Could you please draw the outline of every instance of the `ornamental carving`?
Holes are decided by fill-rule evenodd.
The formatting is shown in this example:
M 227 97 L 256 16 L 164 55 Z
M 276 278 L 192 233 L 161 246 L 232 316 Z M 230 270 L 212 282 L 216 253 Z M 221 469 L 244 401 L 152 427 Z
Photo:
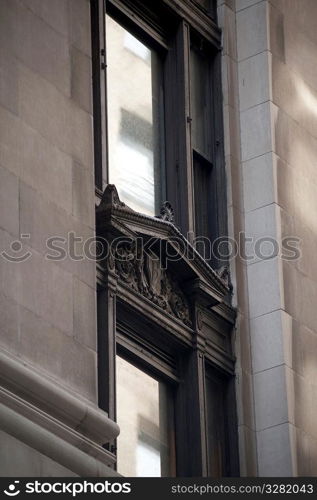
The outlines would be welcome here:
M 218 269 L 217 273 L 218 275 L 223 281 L 229 289 L 230 290 L 232 290 L 231 280 L 229 266 L 227 265 L 225 265 Z
M 161 263 L 158 257 L 152 252 L 138 252 L 134 244 L 129 242 L 124 242 L 117 246 L 114 251 L 115 267 L 117 273 L 120 279 L 132 289 L 142 295 L 167 312 L 183 322 L 186 326 L 191 326 L 188 301 L 173 276 L 166 270 L 161 268 Z
M 166 221 L 174 223 L 174 211 L 172 206 L 170 202 L 169 201 L 165 201 L 162 205 L 158 218 L 163 220 Z

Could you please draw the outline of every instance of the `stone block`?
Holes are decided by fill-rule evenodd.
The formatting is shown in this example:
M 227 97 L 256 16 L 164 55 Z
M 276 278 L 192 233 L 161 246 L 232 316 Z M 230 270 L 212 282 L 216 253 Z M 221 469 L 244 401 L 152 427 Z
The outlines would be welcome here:
M 78 107 L 75 102 L 69 99 L 62 94 L 51 84 L 39 76 L 25 68 L 21 68 L 20 79 L 20 115 L 28 124 L 43 135 L 50 143 L 71 156 L 81 164 L 91 169 L 93 168 L 92 133 L 92 117 L 87 113 Z
M 239 86 L 240 108 L 242 111 L 272 99 L 272 86 L 271 55 L 268 51 L 264 51 L 239 63 Z
M 15 55 L 32 71 L 39 74 L 54 85 L 58 89 L 66 95 L 70 95 L 70 54 L 69 45 L 64 35 L 60 34 L 42 19 L 21 3 L 17 2 L 15 26 L 12 35 L 16 52 Z M 52 11 L 55 9 L 52 6 L 55 2 L 50 2 Z
M 51 322 L 44 319 L 26 309 L 21 309 L 21 326 L 21 357 L 27 360 L 33 364 L 38 368 L 46 372 L 64 386 L 68 387 L 90 400 L 96 402 L 96 353 L 92 350 L 87 348 L 59 329 L 52 326 Z
M 72 275 L 59 267 L 54 263 L 47 260 L 40 254 L 32 249 L 32 256 L 25 262 L 19 264 L 19 276 L 18 297 L 19 303 L 37 315 L 44 318 L 53 325 L 63 331 L 72 334 L 73 330 L 73 298 Z
M 1 106 L 5 107 L 13 113 L 18 114 L 18 104 L 19 100 L 18 87 L 18 70 L 17 66 L 18 64 L 16 58 L 10 55 L 7 50 L 2 47 L 0 49 L 0 102 Z
M 280 310 L 252 319 L 250 323 L 252 358 L 253 372 L 256 373 L 287 363 L 289 367 L 292 366 L 292 318 L 283 311 Z
M 18 252 L 19 248 L 12 247 L 13 244 L 17 242 L 17 238 L 0 228 L 0 292 L 12 300 L 18 301 L 18 296 L 20 281 L 19 273 L 20 265 L 16 260 L 17 257 L 22 257 L 27 250 L 25 248 Z
M 19 337 L 19 328 L 18 321 L 19 313 L 18 304 L 11 299 L 6 297 L 3 293 L 0 293 L 0 341 L 2 346 L 9 350 L 14 352 L 18 351 Z
M 77 276 L 80 279 L 92 287 L 95 287 L 95 263 L 93 259 L 89 258 L 88 251 L 85 246 L 94 236 L 94 230 L 85 225 L 78 219 L 69 215 L 63 210 L 51 203 L 46 201 L 40 194 L 27 186 L 21 183 L 20 202 L 20 227 L 22 232 L 30 235 L 29 243 L 34 249 L 42 254 L 46 260 L 53 262 L 62 269 Z
M 37 190 L 47 199 L 71 213 L 72 209 L 72 159 L 49 142 L 42 137 L 40 131 L 38 132 L 29 126 L 16 116 L 4 109 L 0 107 L 0 165 L 6 168 L 16 175 L 23 181 Z
M 0 166 L 0 227 L 7 231 L 13 235 L 18 235 L 19 231 L 19 185 L 18 178 L 6 169 Z
M 94 179 L 93 172 L 75 162 L 73 164 L 73 215 L 79 219 L 83 223 L 92 228 L 95 228 L 95 216 L 94 193 Z
M 239 61 L 255 55 L 268 49 L 268 27 L 267 6 L 267 2 L 263 1 L 238 12 L 236 16 L 238 59 Z
M 70 35 L 69 34 L 68 9 L 68 0 L 54 0 L 53 2 L 50 0 L 23 0 L 24 5 L 43 20 L 50 26 L 60 33 L 66 36 Z
M 263 103 L 240 113 L 241 138 L 241 144 L 242 160 L 246 161 L 273 151 L 273 142 L 272 129 L 271 112 L 272 112 L 270 103 Z
M 267 153 L 243 163 L 242 169 L 243 171 L 244 197 L 244 207 L 246 212 L 248 212 L 277 202 L 276 159 L 275 155 L 272 153 Z
M 78 341 L 94 350 L 98 349 L 97 348 L 96 311 L 96 294 L 95 290 L 76 278 L 75 277 L 73 282 L 74 304 L 74 336 Z
M 92 115 L 92 83 L 91 58 L 79 50 L 72 46 L 71 51 L 71 95 L 73 100 L 83 109 Z
M 246 234 L 246 256 L 248 256 L 247 264 L 251 265 L 257 262 L 273 258 L 279 255 L 281 251 L 280 236 L 280 207 L 274 203 L 249 212 L 246 215 L 246 222 L 245 226 Z
M 254 374 L 254 399 L 255 409 L 256 427 L 257 431 L 282 424 L 289 421 L 286 374 L 286 367 L 283 365 Z
M 268 429 L 266 429 L 257 433 L 258 462 L 259 466 L 259 477 L 293 477 L 293 467 L 291 453 L 291 433 L 293 432 L 290 424 L 285 423 Z
M 262 0 L 236 0 L 236 12 L 240 11 L 241 10 L 245 9 L 252 6 L 253 5 L 257 3 Z
M 88 0 L 69 0 L 69 16 L 71 41 L 73 45 L 83 52 L 89 56 L 91 55 L 91 44 L 90 21 L 90 6 Z
M 248 283 L 249 297 L 250 317 L 252 318 L 269 313 L 278 309 L 284 308 L 284 289 L 282 286 L 282 271 L 280 259 L 276 258 L 257 262 L 248 266 Z

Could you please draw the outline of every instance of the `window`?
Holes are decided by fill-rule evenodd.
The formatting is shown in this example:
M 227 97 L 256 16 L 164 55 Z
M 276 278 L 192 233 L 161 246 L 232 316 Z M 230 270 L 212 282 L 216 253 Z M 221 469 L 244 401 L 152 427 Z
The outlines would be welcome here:
M 117 471 L 126 476 L 217 476 L 237 475 L 235 402 L 232 381 L 234 370 L 231 337 L 235 314 L 228 301 L 230 289 L 209 266 L 202 249 L 193 246 L 194 237 L 215 238 L 226 234 L 225 197 L 220 74 L 220 53 L 221 35 L 216 23 L 216 0 L 105 0 L 91 0 L 93 35 L 95 165 L 96 191 L 101 200 L 96 210 L 97 234 L 111 243 L 123 236 L 124 242 L 98 264 L 98 356 L 99 404 L 121 427 L 121 435 L 108 451 L 116 455 Z M 172 240 L 180 237 L 190 252 L 163 266 L 162 261 Z M 157 217 L 161 205 L 167 199 L 174 209 L 174 226 Z M 146 244 L 135 253 L 136 240 Z M 156 244 L 145 251 L 146 245 L 153 237 Z
M 107 14 L 106 20 L 108 122 L 109 182 L 116 185 L 120 198 L 132 208 L 137 211 L 149 215 L 155 215 L 159 210 L 163 199 L 161 191 L 162 184 L 161 179 L 164 168 L 164 152 L 163 141 L 160 135 L 163 128 L 164 115 L 163 110 L 162 73 L 161 63 L 157 53 L 149 48 Z
M 175 476 L 175 455 L 174 404 L 172 391 L 168 384 L 155 378 L 123 358 L 117 355 L 116 371 L 117 389 L 117 421 L 120 427 L 120 435 L 117 441 L 117 467 L 119 472 L 126 476 L 152 477 Z
M 159 215 L 162 202 L 168 200 L 174 208 L 176 224 L 186 236 L 207 237 L 212 240 L 226 234 L 224 168 L 222 149 L 222 120 L 219 58 L 220 34 L 214 20 L 216 1 L 162 0 L 153 3 L 146 0 L 106 0 L 105 5 L 106 13 L 104 18 L 105 46 L 99 50 L 99 65 L 105 68 L 101 77 L 95 79 L 95 87 L 101 88 L 100 92 L 95 91 L 95 117 L 96 185 L 100 194 L 108 183 L 115 184 L 121 199 L 134 210 L 147 215 Z M 99 19 L 103 9 L 101 0 L 93 0 L 94 10 L 99 1 Z M 100 96 L 106 87 L 106 99 L 100 103 Z M 103 42 L 99 31 L 99 46 Z M 104 113 L 104 125 L 101 117 Z

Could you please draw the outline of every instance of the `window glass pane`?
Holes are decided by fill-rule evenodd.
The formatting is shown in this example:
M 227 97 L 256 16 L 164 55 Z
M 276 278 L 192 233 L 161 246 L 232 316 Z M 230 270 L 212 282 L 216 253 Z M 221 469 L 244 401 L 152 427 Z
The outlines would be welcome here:
M 211 119 L 211 93 L 209 61 L 202 51 L 194 47 L 191 48 L 190 67 L 191 91 L 191 106 L 192 128 L 192 139 L 193 149 L 197 151 L 210 161 L 212 161 L 212 142 Z
M 117 355 L 117 374 L 116 378 L 117 388 L 117 421 L 120 427 L 120 434 L 117 441 L 117 471 L 126 476 L 154 477 L 175 475 L 174 442 L 174 412 L 172 395 L 169 386 L 158 381 Z
M 162 142 L 162 118 L 163 100 L 161 80 L 162 74 L 160 61 L 156 53 L 145 45 L 110 17 L 106 15 L 107 69 L 108 127 L 109 167 L 109 182 L 114 183 L 117 187 L 120 198 L 130 207 L 140 212 L 150 215 L 157 213 L 162 200 L 161 189 L 161 173 L 163 168 L 162 153 L 164 149 Z

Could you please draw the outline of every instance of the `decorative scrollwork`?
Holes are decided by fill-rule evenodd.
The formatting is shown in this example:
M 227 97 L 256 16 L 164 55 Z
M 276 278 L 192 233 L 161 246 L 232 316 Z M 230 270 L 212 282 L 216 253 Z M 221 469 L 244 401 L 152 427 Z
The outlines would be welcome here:
M 166 270 L 161 268 L 160 261 L 156 255 L 143 252 L 138 253 L 136 246 L 133 243 L 125 242 L 116 247 L 115 252 L 115 261 L 116 271 L 120 279 L 133 289 L 167 312 L 180 320 L 187 326 L 191 326 L 188 302 L 186 297 L 180 288 L 174 277 Z
M 162 205 L 160 212 L 160 215 L 157 217 L 165 221 L 172 222 L 173 224 L 174 220 L 174 211 L 172 206 L 170 202 L 169 201 L 165 201 Z
M 218 269 L 217 272 L 218 275 L 223 281 L 229 289 L 230 290 L 232 290 L 232 287 L 230 274 L 230 270 L 228 265 L 224 265 Z
M 128 209 L 128 207 L 120 200 L 116 187 L 112 184 L 108 184 L 103 194 L 101 202 L 99 208 L 99 210 L 106 207 L 119 208 L 124 208 Z

